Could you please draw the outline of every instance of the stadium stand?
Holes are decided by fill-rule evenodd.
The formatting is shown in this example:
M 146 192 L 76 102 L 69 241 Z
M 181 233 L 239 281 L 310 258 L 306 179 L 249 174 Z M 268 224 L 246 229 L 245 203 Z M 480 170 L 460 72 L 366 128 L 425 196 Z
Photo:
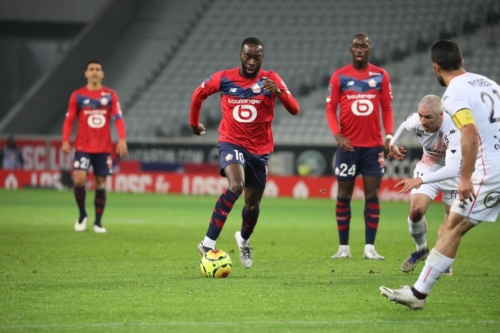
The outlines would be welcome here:
M 89 22 L 56 67 L 42 78 L 35 88 L 13 108 L 14 112 L 0 121 L 0 130 L 16 133 L 59 134 L 69 94 L 82 81 L 81 68 L 74 65 L 95 54 L 106 63 L 106 84 L 117 91 L 122 102 L 130 140 L 168 139 L 195 141 L 187 123 L 191 93 L 202 80 L 215 71 L 240 66 L 239 51 L 241 41 L 250 35 L 263 38 L 266 53 L 263 68 L 276 70 L 298 98 L 302 111 L 300 117 L 282 117 L 285 113 L 278 102 L 273 126 L 276 142 L 330 144 L 334 141 L 326 124 L 324 111 L 327 82 L 333 70 L 350 62 L 348 48 L 350 36 L 364 30 L 372 37 L 374 50 L 370 61 L 383 66 L 391 76 L 394 98 L 395 122 L 397 126 L 413 110 L 422 96 L 429 94 L 440 95 L 443 91 L 436 83 L 432 73 L 427 49 L 436 38 L 450 37 L 457 38 L 463 47 L 467 70 L 485 73 L 498 80 L 500 76 L 499 64 L 493 60 L 497 52 L 500 21 L 500 3 L 494 0 L 428 0 L 414 1 L 382 0 L 378 1 L 346 0 L 331 1 L 323 0 L 254 0 L 244 8 L 240 2 L 223 0 L 159 0 L 129 1 L 132 13 L 110 29 L 105 25 L 121 4 L 118 0 L 101 0 L 102 8 Z M 208 128 L 207 136 L 215 140 L 221 115 L 218 98 L 214 95 L 203 104 L 202 121 Z M 36 106 L 43 106 L 46 112 L 30 125 L 24 121 Z M 90 41 L 100 46 L 89 51 Z M 50 108 L 45 101 L 50 99 Z
M 334 69 L 349 62 L 348 44 L 350 36 L 359 31 L 366 31 L 372 36 L 375 50 L 372 59 L 374 63 L 383 65 L 392 76 L 395 100 L 396 124 L 403 120 L 422 96 L 431 93 L 440 95 L 443 91 L 435 82 L 428 59 L 422 61 L 421 72 L 408 74 L 392 64 L 419 57 L 419 52 L 426 51 L 431 41 L 442 36 L 453 37 L 475 33 L 484 23 L 492 1 L 485 1 L 479 6 L 473 0 L 403 2 L 387 0 L 374 2 L 364 2 L 360 0 L 324 1 L 273 1 L 257 0 L 252 2 L 253 15 L 242 9 L 239 3 L 215 0 L 211 3 L 190 34 L 172 58 L 159 72 L 156 78 L 128 108 L 126 115 L 130 136 L 135 137 L 176 137 L 190 134 L 187 121 L 191 93 L 202 80 L 213 72 L 223 69 L 239 66 L 238 52 L 242 38 L 253 35 L 261 37 L 264 41 L 266 56 L 263 67 L 277 71 L 285 81 L 294 94 L 300 96 L 303 113 L 299 118 L 279 118 L 283 111 L 278 107 L 274 129 L 276 142 L 332 143 L 333 139 L 324 119 L 324 97 L 328 79 Z M 205 101 L 202 117 L 204 123 L 213 133 L 220 118 L 220 110 L 217 96 Z M 474 52 L 471 57 L 481 59 L 480 52 Z

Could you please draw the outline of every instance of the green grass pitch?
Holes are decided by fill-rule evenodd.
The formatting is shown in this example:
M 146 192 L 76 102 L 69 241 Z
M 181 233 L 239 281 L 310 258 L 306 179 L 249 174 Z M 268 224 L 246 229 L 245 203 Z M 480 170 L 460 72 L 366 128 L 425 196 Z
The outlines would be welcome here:
M 216 197 L 109 193 L 103 222 L 109 233 L 96 235 L 89 226 L 87 232 L 77 233 L 72 228 L 78 212 L 72 193 L 46 190 L 22 190 L 18 191 L 0 191 L 0 332 L 329 332 L 500 332 L 500 300 L 499 223 L 483 223 L 464 237 L 454 266 L 454 275 L 442 277 L 432 292 L 424 311 L 412 311 L 387 301 L 379 295 L 378 286 L 397 287 L 415 282 L 422 266 L 410 274 L 401 273 L 399 267 L 414 247 L 407 230 L 407 204 L 382 202 L 381 219 L 376 246 L 378 252 L 386 257 L 385 261 L 362 260 L 364 239 L 363 202 L 352 202 L 351 251 L 354 258 L 349 260 L 331 260 L 338 246 L 333 200 L 263 199 L 260 218 L 251 242 L 254 260 L 253 268 L 246 270 L 240 265 L 233 237 L 240 224 L 241 200 L 235 205 L 216 246 L 230 254 L 234 269 L 227 279 L 206 279 L 199 272 L 200 258 L 196 251 L 197 243 L 203 238 Z M 434 203 L 427 214 L 429 244 L 434 244 L 443 215 L 442 204 Z M 93 192 L 87 192 L 87 212 L 93 221 Z

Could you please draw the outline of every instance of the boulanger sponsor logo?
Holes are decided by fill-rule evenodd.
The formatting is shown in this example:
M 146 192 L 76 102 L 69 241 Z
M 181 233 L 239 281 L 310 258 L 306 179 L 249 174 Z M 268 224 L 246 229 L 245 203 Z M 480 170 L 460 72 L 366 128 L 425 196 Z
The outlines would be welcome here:
M 228 99 L 228 104 L 259 104 L 263 101 L 262 100 L 258 99 Z
M 491 208 L 500 203 L 500 192 L 495 191 L 490 193 L 485 197 L 484 203 L 487 208 Z
M 299 155 L 296 160 L 296 167 L 297 173 L 303 176 L 318 176 L 324 174 L 327 164 L 325 158 L 323 154 L 315 150 L 306 150 Z
M 377 97 L 377 94 L 358 94 L 354 95 L 346 95 L 346 97 L 348 100 L 357 99 L 373 99 Z

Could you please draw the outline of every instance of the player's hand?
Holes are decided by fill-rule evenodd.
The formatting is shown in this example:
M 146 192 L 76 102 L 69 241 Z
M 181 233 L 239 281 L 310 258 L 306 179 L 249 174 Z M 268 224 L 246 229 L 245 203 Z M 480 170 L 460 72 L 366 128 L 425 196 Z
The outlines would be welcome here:
M 282 92 L 278 89 L 278 87 L 274 81 L 269 79 L 268 79 L 264 81 L 263 86 L 264 90 L 265 90 L 274 94 L 278 96 L 282 96 Z
M 118 155 L 118 156 L 122 157 L 126 155 L 128 153 L 128 149 L 127 144 L 125 139 L 119 139 L 119 140 L 116 147 L 116 151 Z
M 390 145 L 391 139 L 387 138 L 386 138 L 384 142 L 384 149 L 386 154 L 390 153 Z
M 423 182 L 421 178 L 417 177 L 418 178 L 411 178 L 405 179 L 399 182 L 395 185 L 395 189 L 397 187 L 402 187 L 402 189 L 397 193 L 401 194 L 415 188 L 419 188 Z
M 72 148 L 69 142 L 66 141 L 62 143 L 62 145 L 61 149 L 63 153 L 68 154 L 70 153 Z
M 202 124 L 199 124 L 196 126 L 191 125 L 191 128 L 194 134 L 198 136 L 206 133 L 205 128 Z
M 406 150 L 404 147 L 402 147 L 394 145 L 389 145 L 389 151 L 387 155 L 387 159 L 394 158 L 398 160 L 402 160 L 405 156 Z
M 472 202 L 476 197 L 475 193 L 474 192 L 474 187 L 471 178 L 461 178 L 459 184 L 457 191 L 459 195 L 459 200 L 465 204 L 466 204 L 468 200 Z
M 354 149 L 351 144 L 349 139 L 344 137 L 343 137 L 340 133 L 336 135 L 335 138 L 337 142 L 339 147 L 341 148 L 343 152 L 353 152 L 354 150 Z

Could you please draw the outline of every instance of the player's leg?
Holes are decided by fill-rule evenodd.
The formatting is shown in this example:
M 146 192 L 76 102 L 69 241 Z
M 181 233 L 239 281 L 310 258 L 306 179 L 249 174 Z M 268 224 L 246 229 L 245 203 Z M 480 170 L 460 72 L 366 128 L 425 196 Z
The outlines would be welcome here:
M 337 180 L 338 190 L 335 213 L 339 238 L 339 250 L 330 258 L 337 259 L 349 258 L 351 257 L 349 245 L 349 236 L 351 216 L 351 208 L 350 203 L 352 198 L 355 181 L 355 179 L 358 174 L 356 165 L 359 152 L 359 148 L 355 148 L 355 152 L 343 152 L 338 146 L 337 148 L 335 159 L 335 176 Z
M 245 181 L 244 158 L 240 158 L 241 148 L 235 145 L 221 142 L 218 146 L 221 165 L 221 175 L 228 179 L 228 188 L 220 195 L 215 204 L 205 238 L 197 245 L 198 252 L 202 255 L 210 249 L 215 249 L 216 241 L 220 234 L 223 228 L 227 218 L 233 207 L 236 201 L 243 192 Z
M 416 251 L 413 252 L 408 259 L 404 261 L 401 267 L 401 271 L 409 273 L 414 270 L 418 263 L 425 260 L 429 253 L 426 237 L 427 225 L 426 226 L 425 214 L 432 200 L 429 196 L 423 193 L 416 193 L 412 192 L 410 199 L 410 206 L 408 219 L 409 232 L 416 246 Z
M 359 173 L 362 175 L 365 199 L 364 219 L 365 221 L 365 246 L 363 258 L 367 259 L 384 260 L 385 258 L 377 253 L 374 246 L 380 218 L 380 205 L 378 195 L 384 171 L 384 156 L 383 147 L 362 148 L 359 163 Z
M 95 154 L 90 154 L 91 157 L 91 161 L 95 178 L 95 188 L 94 207 L 95 213 L 94 232 L 99 233 L 105 233 L 106 229 L 102 225 L 102 218 L 104 211 L 106 203 L 106 177 L 113 174 L 113 168 L 111 155 L 106 153 L 97 153 Z
M 260 203 L 264 192 L 267 179 L 267 162 L 270 155 L 253 155 L 245 152 L 246 169 L 245 170 L 245 187 L 244 191 L 245 199 L 245 204 L 242 213 L 242 221 L 241 230 L 235 233 L 235 239 L 239 250 L 241 263 L 246 268 L 252 267 L 252 256 L 249 244 L 250 237 L 253 233 L 255 227 L 258 221 L 260 210 Z
M 239 250 L 241 263 L 246 268 L 251 268 L 253 261 L 249 243 L 250 238 L 258 221 L 260 210 L 260 204 L 264 191 L 250 187 L 245 187 L 244 193 L 245 197 L 245 204 L 242 213 L 242 221 L 241 230 L 235 233 L 235 239 Z
M 415 284 L 412 289 L 415 296 L 420 299 L 425 299 L 440 276 L 446 272 L 451 267 L 455 257 L 462 237 L 480 221 L 476 221 L 472 222 L 460 215 L 451 211 L 448 217 L 439 229 L 438 235 L 438 239 L 435 246 L 431 251 L 417 282 Z
M 106 191 L 105 187 L 106 181 L 106 176 L 95 176 L 95 195 L 94 202 L 95 214 L 94 231 L 98 233 L 105 233 L 106 229 L 102 225 L 101 221 L 104 210 L 106 203 Z
M 430 252 L 423 269 L 416 283 L 412 287 L 404 286 L 400 289 L 392 289 L 382 286 L 379 289 L 382 295 L 387 297 L 388 300 L 407 306 L 411 309 L 422 309 L 425 307 L 426 299 L 432 288 L 440 277 L 451 267 L 455 257 L 462 237 L 471 229 L 481 221 L 476 220 L 470 221 L 459 214 L 454 212 L 452 207 L 452 210 L 445 221 L 441 226 L 438 233 L 438 239 L 436 245 Z
M 74 185 L 73 190 L 75 198 L 79 211 L 79 216 L 74 226 L 75 230 L 79 232 L 85 230 L 88 219 L 85 207 L 85 203 L 86 193 L 85 187 L 87 179 L 88 170 L 90 163 L 90 159 L 86 153 L 80 152 L 75 152 L 75 157 L 73 167 L 73 181 Z

